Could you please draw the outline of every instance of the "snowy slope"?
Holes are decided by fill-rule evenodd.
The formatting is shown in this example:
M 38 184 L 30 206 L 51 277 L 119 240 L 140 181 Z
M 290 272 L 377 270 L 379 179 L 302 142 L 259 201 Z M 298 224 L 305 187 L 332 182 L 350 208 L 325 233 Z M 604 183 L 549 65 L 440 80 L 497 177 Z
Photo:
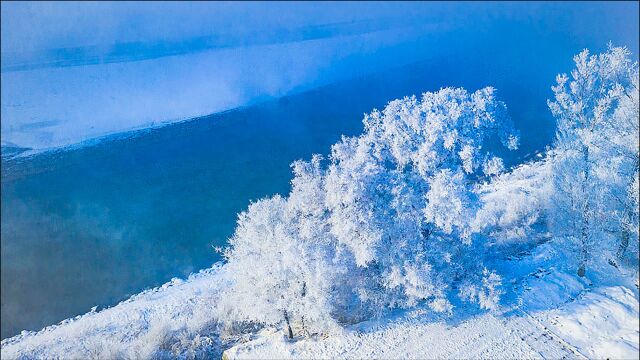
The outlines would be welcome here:
M 333 336 L 325 339 L 305 340 L 291 343 L 287 341 L 284 333 L 275 333 L 229 349 L 225 353 L 229 359 L 242 358 L 382 358 L 386 359 L 397 358 L 502 358 L 506 359 L 547 358 L 583 358 L 580 354 L 549 331 L 539 326 L 524 316 L 504 317 L 488 314 L 483 314 L 458 324 L 449 324 L 445 321 L 431 322 L 408 317 L 379 326 L 374 325 L 360 330 L 351 330 L 340 336 Z
M 598 288 L 585 294 L 579 299 L 554 310 L 536 314 L 539 321 L 567 342 L 573 345 L 576 349 L 589 358 L 614 358 L 627 359 L 638 358 L 639 350 L 638 342 L 640 322 L 638 316 L 638 296 L 628 288 L 620 286 Z
M 60 358 L 73 359 L 96 358 L 100 359 L 115 358 L 150 358 L 183 356 L 220 356 L 223 344 L 218 335 L 211 336 L 217 326 L 211 316 L 211 309 L 215 306 L 220 287 L 224 286 L 219 265 L 190 276 L 186 281 L 176 279 L 160 287 L 138 294 L 114 307 L 96 312 L 91 312 L 46 328 L 38 332 L 23 331 L 20 335 L 2 341 L 1 359 L 28 358 Z
M 464 310 L 462 315 L 438 318 L 418 310 L 403 313 L 398 316 L 360 324 L 347 328 L 344 333 L 327 337 L 288 341 L 284 331 L 264 331 L 254 339 L 226 350 L 224 354 L 228 359 L 291 358 L 346 358 L 350 359 L 373 358 L 445 358 L 468 359 L 482 358 L 507 359 L 555 359 L 566 358 L 575 359 L 598 358 L 637 359 L 640 345 L 638 292 L 636 286 L 602 286 L 591 288 L 582 280 L 566 273 L 551 271 L 543 273 L 535 272 L 527 275 L 515 286 L 524 289 L 518 300 L 494 313 L 474 313 Z
M 495 258 L 492 268 L 501 269 L 505 293 L 497 311 L 485 312 L 464 302 L 456 302 L 454 314 L 438 314 L 428 310 L 425 303 L 409 311 L 396 311 L 382 318 L 348 326 L 333 333 L 289 340 L 282 328 L 244 329 L 227 329 L 214 318 L 222 290 L 230 285 L 225 267 L 220 263 L 185 280 L 175 279 L 161 287 L 145 291 L 114 307 L 89 313 L 36 332 L 26 332 L 2 341 L 2 359 L 28 358 L 218 358 L 224 354 L 228 359 L 241 358 L 569 358 L 636 358 L 640 348 L 638 274 L 635 270 L 606 266 L 584 278 L 575 275 L 575 268 L 557 239 L 547 237 L 542 233 L 520 246 L 513 247 L 512 255 Z M 527 192 L 535 202 L 544 196 L 531 191 L 538 184 L 548 176 L 548 161 L 539 161 L 522 165 L 494 180 L 495 190 L 488 184 L 479 187 L 479 194 L 490 204 L 486 211 L 494 211 L 507 198 L 512 198 L 520 192 Z M 523 231 L 534 237 L 536 220 L 523 225 Z M 522 207 L 530 210 L 534 219 L 538 204 Z M 499 225 L 510 224 L 510 218 L 498 217 L 503 220 Z M 513 186 L 496 186 L 507 180 Z
M 219 358 L 223 353 L 228 358 L 530 358 L 638 358 L 638 291 L 624 286 L 603 286 L 589 289 L 579 280 L 565 273 L 549 272 L 544 275 L 527 276 L 520 284 L 526 289 L 520 301 L 492 313 L 463 310 L 452 317 L 434 314 L 421 309 L 396 313 L 388 317 L 346 327 L 342 333 L 288 341 L 283 330 L 266 328 L 256 334 L 224 336 L 212 315 L 220 286 L 226 286 L 224 267 L 217 266 L 193 275 L 184 281 L 175 279 L 161 287 L 144 292 L 112 308 L 87 314 L 35 332 L 26 332 L 2 342 L 2 359 L 22 358 Z M 544 307 L 532 299 L 550 300 Z
M 549 359 L 572 358 L 578 359 L 599 358 L 633 359 L 638 358 L 639 345 L 638 302 L 637 293 L 625 287 L 602 287 L 586 293 L 581 297 L 556 309 L 528 313 L 526 306 L 497 314 L 487 313 L 471 317 L 462 321 L 433 320 L 428 317 L 415 316 L 413 312 L 392 321 L 382 321 L 350 328 L 341 335 L 290 342 L 283 331 L 269 333 L 265 331 L 256 339 L 233 347 L 225 352 L 227 359 L 262 358 L 451 358 L 463 359 L 484 358 L 516 359 L 542 358 Z

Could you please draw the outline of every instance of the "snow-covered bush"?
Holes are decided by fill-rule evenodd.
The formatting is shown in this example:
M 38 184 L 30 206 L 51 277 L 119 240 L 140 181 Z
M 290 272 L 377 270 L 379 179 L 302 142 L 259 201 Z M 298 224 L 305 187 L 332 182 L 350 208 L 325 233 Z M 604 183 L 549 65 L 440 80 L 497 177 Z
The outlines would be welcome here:
M 520 245 L 524 243 L 533 242 L 547 235 L 546 221 L 549 205 L 549 199 L 553 191 L 551 171 L 552 167 L 553 152 L 549 152 L 536 161 L 520 165 L 510 171 L 491 178 L 491 181 L 479 184 L 473 189 L 479 200 L 479 208 L 471 224 L 473 232 L 483 234 L 489 237 L 491 242 L 500 245 Z
M 481 308 L 491 310 L 496 309 L 499 299 L 503 292 L 500 288 L 502 281 L 501 277 L 497 274 L 485 268 L 482 271 L 482 276 L 479 281 L 474 282 L 466 281 L 461 287 L 460 295 L 463 300 L 472 301 L 478 302 Z
M 637 267 L 638 211 L 638 169 L 639 163 L 638 144 L 639 138 L 638 107 L 638 63 L 632 62 L 628 49 L 610 46 L 606 53 L 591 56 L 586 49 L 575 57 L 576 68 L 571 72 L 571 78 L 564 74 L 557 76 L 557 85 L 553 87 L 555 101 L 549 101 L 549 106 L 557 121 L 556 154 L 553 164 L 553 183 L 556 190 L 553 199 L 553 231 L 556 236 L 563 237 L 577 246 L 579 262 L 578 274 L 584 276 L 587 265 L 596 259 L 607 259 L 614 265 L 630 253 L 635 260 L 632 265 Z
M 474 241 L 472 220 L 478 207 L 473 185 L 482 176 L 478 170 L 494 176 L 504 168 L 501 159 L 483 150 L 483 145 L 489 138 L 499 138 L 508 149 L 517 148 L 518 138 L 503 103 L 497 100 L 493 87 L 470 93 L 463 89 L 446 88 L 436 92 L 425 93 L 420 100 L 410 97 L 390 102 L 383 111 L 375 110 L 364 117 L 365 131 L 358 137 L 345 137 L 332 147 L 328 166 L 324 167 L 318 155 L 309 162 L 294 162 L 293 188 L 288 198 L 277 196 L 254 203 L 239 217 L 238 226 L 226 254 L 228 271 L 234 284 L 226 291 L 218 311 L 222 319 L 263 324 L 282 324 L 301 333 L 325 331 L 342 322 L 356 321 L 381 315 L 389 309 L 411 307 L 423 302 L 436 311 L 452 311 L 449 300 L 454 282 L 485 282 L 476 290 L 460 295 L 477 302 L 484 308 L 494 308 L 499 298 L 499 277 L 482 266 L 483 242 Z

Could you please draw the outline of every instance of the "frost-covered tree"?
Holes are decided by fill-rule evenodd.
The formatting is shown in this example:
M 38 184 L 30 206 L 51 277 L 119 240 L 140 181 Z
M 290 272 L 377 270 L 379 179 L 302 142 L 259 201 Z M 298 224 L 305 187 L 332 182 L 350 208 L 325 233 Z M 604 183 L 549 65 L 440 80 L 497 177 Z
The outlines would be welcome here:
M 321 158 L 317 155 L 309 162 L 295 162 L 292 190 L 288 198 L 275 197 L 254 203 L 240 216 L 237 228 L 226 254 L 228 271 L 232 284 L 219 308 L 227 319 L 265 324 L 283 324 L 293 336 L 292 326 L 307 331 L 322 331 L 344 322 L 379 316 L 389 309 L 411 307 L 426 302 L 435 311 L 450 311 L 452 307 L 448 298 L 453 283 L 481 284 L 477 287 L 467 286 L 461 297 L 478 303 L 485 308 L 494 308 L 498 299 L 500 277 L 482 266 L 482 243 L 474 242 L 470 223 L 476 209 L 473 185 L 478 178 L 495 175 L 503 169 L 502 160 L 482 148 L 486 142 L 498 139 L 510 149 L 516 148 L 518 140 L 504 104 L 496 99 L 494 88 L 487 88 L 471 93 L 461 89 L 446 88 L 436 92 L 424 93 L 420 101 L 415 97 L 392 101 L 381 111 L 376 110 L 364 117 L 365 131 L 361 136 L 344 138 L 332 147 L 328 167 L 321 166 Z
M 358 266 L 367 268 L 372 284 L 361 290 L 361 297 L 387 306 L 413 306 L 417 301 L 429 300 L 436 311 L 450 309 L 446 296 L 450 284 L 473 272 L 475 263 L 467 261 L 471 235 L 468 224 L 474 210 L 471 184 L 487 162 L 500 163 L 493 155 L 483 150 L 483 144 L 490 138 L 498 138 L 510 149 L 517 147 L 518 139 L 506 111 L 506 106 L 495 98 L 495 89 L 486 88 L 471 94 L 463 89 L 446 88 L 436 92 L 425 93 L 420 101 L 415 96 L 390 102 L 383 111 L 374 111 L 365 117 L 365 132 L 359 137 L 344 139 L 332 148 L 332 163 L 327 173 L 327 205 L 331 213 L 330 220 L 333 233 L 338 241 L 352 250 Z
M 286 325 L 289 336 L 293 337 L 292 326 L 297 325 L 302 332 L 308 333 L 331 328 L 336 324 L 332 317 L 331 303 L 338 295 L 333 283 L 344 273 L 340 265 L 340 256 L 330 238 L 323 201 L 322 174 L 319 165 L 321 158 L 316 155 L 311 162 L 297 162 L 293 164 L 295 177 L 291 194 L 287 199 L 277 196 L 261 200 L 250 205 L 248 210 L 240 214 L 236 231 L 225 254 L 227 261 L 226 268 L 232 285 L 226 290 L 217 313 L 220 317 L 228 320 L 272 325 L 282 323 Z
M 578 275 L 584 276 L 588 264 L 595 256 L 609 258 L 612 264 L 623 257 L 629 246 L 630 239 L 634 239 L 635 252 L 637 257 L 638 218 L 638 64 L 630 59 L 628 49 L 610 46 L 606 53 L 591 56 L 586 49 L 574 58 L 576 66 L 570 77 L 564 74 L 557 76 L 557 85 L 553 87 L 555 99 L 549 102 L 549 106 L 557 121 L 556 152 L 553 175 L 556 190 L 554 218 L 556 234 L 575 240 L 579 248 Z

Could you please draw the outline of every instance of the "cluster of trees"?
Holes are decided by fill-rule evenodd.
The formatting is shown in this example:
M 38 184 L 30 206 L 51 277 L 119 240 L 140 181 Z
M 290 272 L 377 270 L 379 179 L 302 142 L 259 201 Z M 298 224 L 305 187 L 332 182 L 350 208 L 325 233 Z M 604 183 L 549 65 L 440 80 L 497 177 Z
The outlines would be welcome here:
M 551 164 L 552 187 L 548 181 L 528 181 L 524 187 L 509 181 L 516 175 L 505 172 L 501 157 L 486 150 L 486 144 L 500 140 L 506 151 L 517 148 L 519 135 L 513 126 L 504 103 L 497 99 L 495 89 L 488 87 L 472 93 L 455 87 L 390 102 L 382 111 L 375 110 L 364 118 L 365 131 L 358 137 L 345 137 L 332 147 L 329 159 L 316 155 L 309 162 L 299 161 L 293 164 L 292 190 L 288 197 L 277 196 L 252 203 L 239 217 L 238 226 L 225 253 L 230 284 L 223 295 L 219 316 L 230 321 L 285 326 L 290 336 L 328 331 L 343 324 L 380 316 L 389 310 L 425 304 L 437 312 L 451 312 L 453 295 L 487 309 L 496 309 L 502 292 L 500 275 L 484 265 L 488 246 L 497 236 L 512 239 L 526 238 L 528 229 L 545 216 L 554 235 L 575 245 L 580 267 L 577 271 L 582 276 L 595 252 L 611 252 L 610 260 L 616 267 L 629 252 L 637 259 L 638 211 L 638 67 L 625 48 L 611 48 L 604 55 L 590 56 L 586 51 L 577 56 L 571 82 L 565 74 L 558 77 L 554 100 L 548 103 L 559 124 L 555 148 L 544 161 Z M 486 185 L 498 190 L 487 194 Z

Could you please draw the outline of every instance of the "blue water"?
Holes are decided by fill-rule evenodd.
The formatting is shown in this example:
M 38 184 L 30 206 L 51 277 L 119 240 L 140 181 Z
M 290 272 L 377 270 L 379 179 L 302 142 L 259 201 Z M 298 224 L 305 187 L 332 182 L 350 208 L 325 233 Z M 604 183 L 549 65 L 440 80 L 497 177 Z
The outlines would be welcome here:
M 435 41 L 431 52 L 422 61 L 298 94 L 158 129 L 139 132 L 78 149 L 45 153 L 27 158 L 4 158 L 2 164 L 2 280 L 2 339 L 25 329 L 36 330 L 65 318 L 86 312 L 94 305 L 109 306 L 139 291 L 208 266 L 221 258 L 211 247 L 224 244 L 233 231 L 237 213 L 246 208 L 250 200 L 288 191 L 291 174 L 289 164 L 296 159 L 309 158 L 312 153 L 328 153 L 329 147 L 343 135 L 356 135 L 362 130 L 361 116 L 375 107 L 382 108 L 388 100 L 446 86 L 463 86 L 472 91 L 489 84 L 497 88 L 522 134 L 522 147 L 507 158 L 508 165 L 522 162 L 551 143 L 555 125 L 546 105 L 556 73 L 571 70 L 573 55 L 586 46 L 597 52 L 604 50 L 608 40 L 629 46 L 637 57 L 637 13 L 633 29 L 619 33 L 588 29 L 600 14 L 593 13 L 576 29 L 547 28 L 543 25 L 500 22 L 489 28 L 453 31 Z

